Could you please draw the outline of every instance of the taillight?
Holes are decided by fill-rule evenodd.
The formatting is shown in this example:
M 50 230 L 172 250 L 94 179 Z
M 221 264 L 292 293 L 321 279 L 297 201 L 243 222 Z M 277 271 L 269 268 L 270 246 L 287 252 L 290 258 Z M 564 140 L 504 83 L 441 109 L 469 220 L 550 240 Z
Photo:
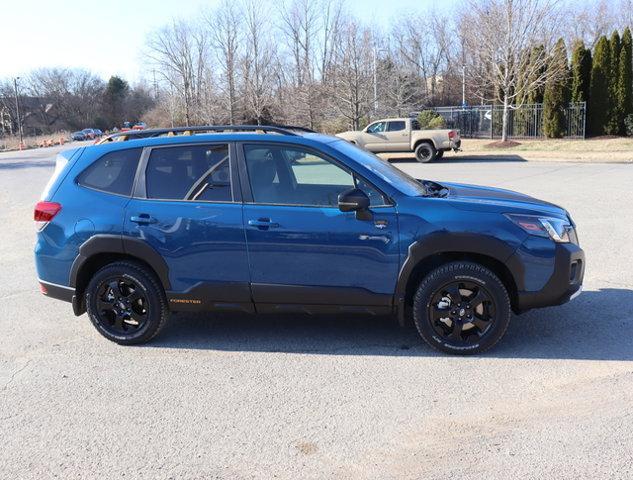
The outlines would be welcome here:
M 457 132 L 453 130 L 451 130 L 448 132 L 448 136 L 451 141 L 453 139 L 457 136 Z
M 58 214 L 62 207 L 61 204 L 55 202 L 41 201 L 36 204 L 34 212 L 34 219 L 36 223 L 38 230 L 41 230 Z

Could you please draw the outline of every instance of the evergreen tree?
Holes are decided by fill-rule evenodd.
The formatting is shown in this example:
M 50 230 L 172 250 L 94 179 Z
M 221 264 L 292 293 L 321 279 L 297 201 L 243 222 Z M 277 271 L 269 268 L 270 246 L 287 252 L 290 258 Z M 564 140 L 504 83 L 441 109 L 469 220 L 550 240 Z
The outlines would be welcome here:
M 611 108 L 609 89 L 609 77 L 611 72 L 610 53 L 610 45 L 608 40 L 605 36 L 601 36 L 595 45 L 592 64 L 588 112 L 587 116 L 589 127 L 589 133 L 592 135 L 604 135 Z
M 583 41 L 578 41 L 575 45 L 572 56 L 571 65 L 571 102 L 588 102 L 591 77 L 591 63 L 592 65 L 591 51 L 585 47 Z
M 567 61 L 567 53 L 564 41 L 561 37 L 557 42 L 553 50 L 550 61 L 548 63 L 548 68 L 552 68 L 561 74 L 550 76 L 545 86 L 543 104 L 543 132 L 547 138 L 562 138 L 565 132 L 566 107 L 568 106 L 569 98 L 569 73 Z
M 111 76 L 107 84 L 103 95 L 104 111 L 108 125 L 108 128 L 119 127 L 119 129 L 125 120 L 125 102 L 129 94 L 129 84 L 124 80 L 117 76 Z
M 618 84 L 616 98 L 616 103 L 621 115 L 621 121 L 619 134 L 626 134 L 624 120 L 628 116 L 633 114 L 633 41 L 630 29 L 627 27 L 623 33 L 620 52 L 619 65 Z
M 619 33 L 615 30 L 611 36 L 609 41 L 610 51 L 610 66 L 608 80 L 608 87 L 610 98 L 610 107 L 606 124 L 605 133 L 612 135 L 616 135 L 620 132 L 623 121 L 623 113 L 617 100 L 618 95 L 619 77 L 619 64 L 621 44 Z
M 532 89 L 528 94 L 527 102 L 525 103 L 532 104 L 543 103 L 544 86 Z M 531 63 L 535 63 L 538 62 L 538 59 L 542 58 L 545 50 L 545 47 L 542 45 L 538 45 L 532 49 L 530 60 Z M 542 71 L 535 71 L 532 76 L 533 77 L 528 80 L 528 84 L 534 81 L 534 78 L 538 78 L 542 74 L 546 67 L 543 67 Z

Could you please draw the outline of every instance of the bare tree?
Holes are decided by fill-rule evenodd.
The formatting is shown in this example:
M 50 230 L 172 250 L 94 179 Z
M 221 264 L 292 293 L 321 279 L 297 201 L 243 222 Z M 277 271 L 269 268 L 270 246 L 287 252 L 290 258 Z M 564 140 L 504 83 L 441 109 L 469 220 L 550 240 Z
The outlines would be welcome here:
M 469 4 L 461 20 L 461 29 L 466 50 L 467 68 L 469 80 L 482 98 L 495 99 L 503 105 L 502 128 L 502 141 L 507 141 L 509 112 L 511 108 L 515 108 L 531 89 L 541 88 L 549 78 L 563 73 L 553 68 L 546 68 L 548 56 L 548 49 L 543 49 L 539 55 L 526 55 L 537 44 L 551 45 L 551 33 L 559 12 L 557 0 L 489 0 L 481 1 L 469 0 Z
M 213 43 L 222 72 L 221 90 L 229 113 L 229 123 L 234 124 L 237 118 L 238 110 L 238 83 L 237 74 L 240 51 L 240 45 L 242 41 L 244 19 L 240 2 L 228 0 L 223 0 L 217 9 L 205 18 L 206 25 L 210 32 Z
M 243 96 L 247 113 L 253 116 L 257 124 L 261 124 L 272 107 L 275 97 L 275 85 L 279 63 L 266 15 L 263 4 L 253 0 L 247 0 L 245 7 L 245 21 L 244 52 L 242 60 L 241 71 L 244 83 L 243 88 Z
M 300 122 L 314 129 L 317 97 L 317 87 L 315 79 L 316 41 L 319 30 L 318 17 L 319 19 L 318 4 L 311 0 L 293 0 L 281 11 L 281 28 L 288 47 L 290 51 L 292 70 L 291 78 L 293 90 L 294 117 Z
M 148 57 L 155 65 L 157 71 L 163 80 L 167 82 L 180 97 L 184 110 L 184 121 L 187 126 L 196 121 L 201 105 L 202 93 L 208 79 L 206 73 L 209 57 L 209 39 L 206 31 L 194 24 L 174 20 L 171 24 L 154 33 L 148 40 Z
M 334 98 L 334 105 L 337 110 L 349 123 L 353 129 L 358 129 L 361 123 L 362 118 L 368 115 L 371 110 L 373 67 L 373 40 L 370 30 L 362 29 L 354 20 L 348 20 L 344 26 L 336 54 L 336 59 L 332 77 L 331 93 Z
M 424 103 L 431 104 L 436 103 L 438 90 L 438 82 L 442 80 L 441 76 L 448 64 L 448 56 L 450 41 L 449 19 L 445 16 L 440 14 L 437 10 L 432 9 L 423 15 L 406 16 L 400 19 L 392 32 L 398 54 L 407 70 L 413 71 L 422 80 L 419 84 L 420 94 Z

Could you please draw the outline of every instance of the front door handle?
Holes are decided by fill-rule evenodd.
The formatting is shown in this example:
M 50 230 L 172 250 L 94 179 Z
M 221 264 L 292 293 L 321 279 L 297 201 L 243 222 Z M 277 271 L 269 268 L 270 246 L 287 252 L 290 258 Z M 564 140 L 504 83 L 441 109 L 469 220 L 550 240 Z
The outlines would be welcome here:
M 156 219 L 147 214 L 140 214 L 137 216 L 132 216 L 130 217 L 130 221 L 140 224 L 150 224 L 155 223 L 158 221 Z
M 264 230 L 265 229 L 274 228 L 278 228 L 279 224 L 271 221 L 269 218 L 260 218 L 256 220 L 250 220 L 248 221 L 248 225 L 254 227 Z

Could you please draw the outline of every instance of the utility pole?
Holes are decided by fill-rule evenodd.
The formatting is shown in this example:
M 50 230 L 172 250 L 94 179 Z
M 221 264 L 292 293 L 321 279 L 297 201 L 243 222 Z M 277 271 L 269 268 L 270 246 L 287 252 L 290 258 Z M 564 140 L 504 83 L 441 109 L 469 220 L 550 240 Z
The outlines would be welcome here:
M 23 142 L 23 134 L 21 118 L 20 109 L 19 99 L 18 86 L 18 81 L 21 77 L 15 77 L 14 80 L 15 97 L 16 111 L 17 119 L 19 134 L 20 144 L 19 149 L 22 150 Z
M 378 99 L 377 96 L 377 51 L 375 45 L 373 48 L 373 110 L 374 116 L 377 116 Z

